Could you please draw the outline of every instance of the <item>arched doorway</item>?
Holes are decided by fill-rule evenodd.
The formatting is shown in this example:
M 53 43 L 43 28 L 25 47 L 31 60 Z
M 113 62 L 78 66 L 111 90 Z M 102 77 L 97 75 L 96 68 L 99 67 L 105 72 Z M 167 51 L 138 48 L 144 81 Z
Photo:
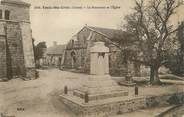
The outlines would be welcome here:
M 77 52 L 73 51 L 71 53 L 71 67 L 74 68 L 75 68 L 76 58 L 76 53 Z

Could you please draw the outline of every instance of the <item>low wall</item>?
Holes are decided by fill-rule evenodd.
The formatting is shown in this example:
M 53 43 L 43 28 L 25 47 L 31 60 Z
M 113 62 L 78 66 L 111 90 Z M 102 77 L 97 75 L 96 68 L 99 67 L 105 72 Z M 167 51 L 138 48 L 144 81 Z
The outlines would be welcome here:
M 90 103 L 84 104 L 81 105 L 76 103 L 71 100 L 69 100 L 66 98 L 62 98 L 62 101 L 79 117 L 110 117 L 111 115 L 115 115 L 124 113 L 146 108 L 156 107 L 168 105 L 172 104 L 168 101 L 174 96 L 177 96 L 181 103 L 184 102 L 181 100 L 184 100 L 184 92 L 180 92 L 180 93 L 169 94 L 156 96 L 135 97 L 136 98 L 126 100 L 118 101 L 102 104 L 90 105 Z

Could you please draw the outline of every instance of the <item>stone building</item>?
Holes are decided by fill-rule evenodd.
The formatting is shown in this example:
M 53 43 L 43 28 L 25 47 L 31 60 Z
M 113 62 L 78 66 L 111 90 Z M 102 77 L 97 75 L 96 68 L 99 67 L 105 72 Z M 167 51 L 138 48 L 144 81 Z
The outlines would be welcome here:
M 6 78 L 11 79 L 17 77 L 26 77 L 28 78 L 35 77 L 35 73 L 36 73 L 35 69 L 35 65 L 33 47 L 31 30 L 30 25 L 30 16 L 29 12 L 30 4 L 23 2 L 19 0 L 1 0 L 0 9 L 0 79 Z
M 63 66 L 67 69 L 75 69 L 79 70 L 83 72 L 89 72 L 90 64 L 89 60 L 90 62 L 89 51 L 90 47 L 92 47 L 94 42 L 96 42 L 100 41 L 105 42 L 105 44 L 110 50 L 109 62 L 110 70 L 110 74 L 113 75 L 119 75 L 123 76 L 127 74 L 127 72 L 130 72 L 135 75 L 140 75 L 140 65 L 131 62 L 127 60 L 127 58 L 126 53 L 122 51 L 118 48 L 117 43 L 122 43 L 124 50 L 128 48 L 133 51 L 134 48 L 133 43 L 135 42 L 133 38 L 131 38 L 130 34 L 121 30 L 96 27 L 88 26 L 86 25 L 75 35 L 72 38 L 68 43 L 66 47 Z
M 57 45 L 57 43 L 54 43 L 54 45 L 48 48 L 47 47 L 45 58 L 45 62 L 44 63 L 49 66 L 58 67 L 60 68 L 61 66 L 62 61 L 64 52 L 65 50 L 66 45 Z

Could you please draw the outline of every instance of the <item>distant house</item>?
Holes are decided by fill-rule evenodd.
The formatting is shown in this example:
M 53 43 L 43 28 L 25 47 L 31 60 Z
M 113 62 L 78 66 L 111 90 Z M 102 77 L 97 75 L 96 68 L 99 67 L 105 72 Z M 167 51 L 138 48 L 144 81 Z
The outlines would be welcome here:
M 122 43 L 124 49 L 128 48 L 133 50 L 134 49 L 133 44 L 135 42 L 133 38 L 131 38 L 130 34 L 121 30 L 104 28 L 88 26 L 86 25 L 75 35 L 71 39 L 66 46 L 65 54 L 64 58 L 63 63 L 64 68 L 71 69 L 76 69 L 85 72 L 89 72 L 90 64 L 89 50 L 93 45 L 94 41 L 95 42 L 101 41 L 106 43 L 104 44 L 110 48 L 110 57 L 109 55 L 110 63 L 110 74 L 113 75 L 124 75 L 128 72 L 132 72 L 135 75 L 139 75 L 140 71 L 140 65 L 131 62 L 127 60 L 127 57 L 125 52 L 120 51 L 116 45 L 118 43 Z
M 66 45 L 58 45 L 55 43 L 54 45 L 48 48 L 47 49 L 46 54 L 46 58 L 44 63 L 48 65 L 49 66 L 59 67 L 60 69 L 62 61 L 64 52 Z

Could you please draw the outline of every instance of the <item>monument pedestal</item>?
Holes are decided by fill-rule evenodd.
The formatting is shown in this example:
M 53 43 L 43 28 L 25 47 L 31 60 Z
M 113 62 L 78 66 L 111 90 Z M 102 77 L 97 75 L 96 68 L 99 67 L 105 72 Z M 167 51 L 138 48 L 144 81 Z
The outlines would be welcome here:
M 86 82 L 85 81 L 81 88 L 74 90 L 73 95 L 78 97 L 84 99 L 86 93 L 88 94 L 89 100 L 89 101 L 103 99 L 111 98 L 115 97 L 124 96 L 128 96 L 128 91 L 127 91 L 123 89 L 119 86 L 117 84 L 114 80 L 113 81 L 109 75 L 91 75 Z
M 125 88 L 121 87 L 108 75 L 90 75 L 87 80 L 83 82 L 83 85 L 79 88 L 73 91 L 68 92 L 68 94 L 64 94 L 60 95 L 61 98 L 63 103 L 66 104 L 69 109 L 75 113 L 77 117 L 102 117 L 106 116 L 115 115 L 119 113 L 129 112 L 132 110 L 126 107 L 129 106 L 129 103 L 126 104 L 126 102 L 129 102 L 130 98 L 132 98 L 131 101 L 130 105 L 135 102 L 133 101 L 132 100 L 137 100 L 140 102 L 144 102 L 142 98 L 134 97 L 133 97 L 128 96 L 128 92 Z M 85 100 L 85 96 L 87 92 L 88 96 L 88 101 L 86 104 Z M 142 104 L 136 104 L 141 108 L 145 106 Z M 138 107 L 134 108 L 137 109 L 137 108 Z

